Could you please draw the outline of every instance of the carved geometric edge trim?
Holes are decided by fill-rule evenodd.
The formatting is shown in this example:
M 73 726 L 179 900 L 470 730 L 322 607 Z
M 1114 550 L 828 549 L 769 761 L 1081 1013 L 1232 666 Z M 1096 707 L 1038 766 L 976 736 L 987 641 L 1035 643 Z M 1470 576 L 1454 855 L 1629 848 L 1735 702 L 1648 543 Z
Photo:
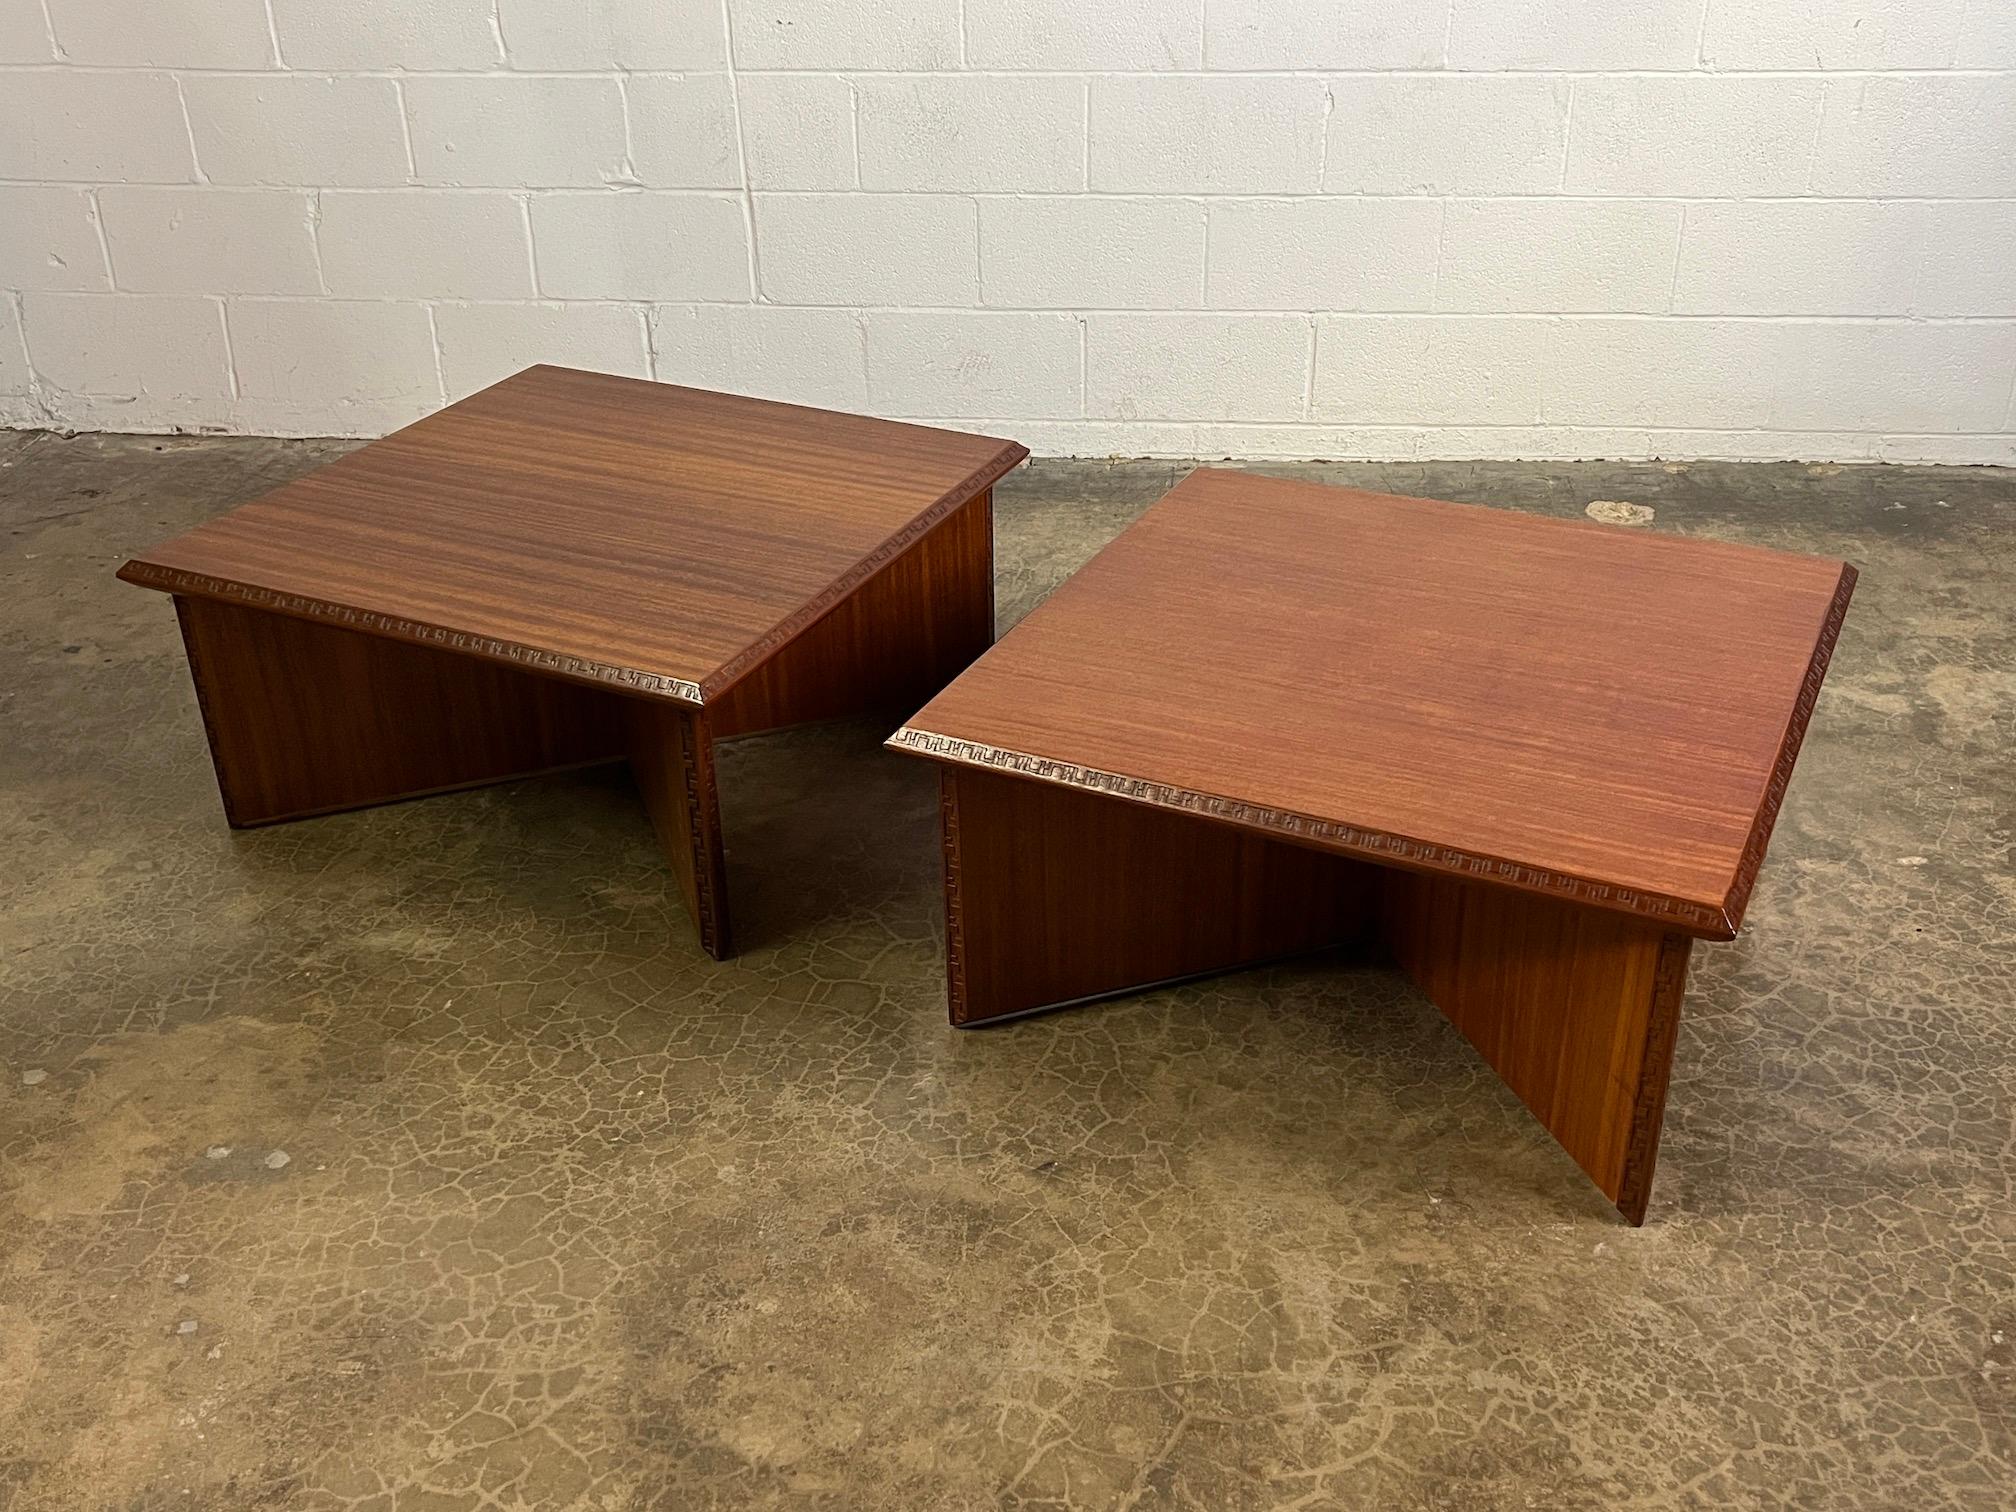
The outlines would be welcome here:
M 1798 694 L 1756 818 L 1747 839 L 1724 910 L 1731 935 L 1739 927 L 1767 849 L 1808 726 L 1828 670 L 1858 577 L 1855 567 L 1844 563 L 1811 659 Z
M 959 816 L 952 769 L 940 767 L 940 802 L 946 914 L 946 957 L 949 1017 L 955 1025 L 965 1023 L 967 1009 L 967 977 L 963 946 L 963 908 Z
M 638 694 L 652 695 L 696 706 L 702 702 L 700 685 L 690 681 L 597 662 L 316 599 L 133 560 L 117 573 L 123 581 L 168 592 L 223 600 L 342 628 L 504 663 L 535 672 Z
M 977 468 L 941 498 L 758 639 L 704 678 L 700 687 L 705 698 L 714 698 L 839 604 L 867 580 L 905 552 L 922 537 L 991 486 L 1029 455 L 1027 448 L 1011 442 L 1008 448 Z
M 1568 898 L 1577 902 L 1681 925 L 1711 935 L 1727 934 L 1729 926 L 1723 910 L 1647 891 L 1635 890 L 1334 821 L 1248 803 L 922 731 L 905 726 L 894 733 L 886 744 L 941 760 L 992 769 L 1316 843 L 1324 847 L 1427 870 Z

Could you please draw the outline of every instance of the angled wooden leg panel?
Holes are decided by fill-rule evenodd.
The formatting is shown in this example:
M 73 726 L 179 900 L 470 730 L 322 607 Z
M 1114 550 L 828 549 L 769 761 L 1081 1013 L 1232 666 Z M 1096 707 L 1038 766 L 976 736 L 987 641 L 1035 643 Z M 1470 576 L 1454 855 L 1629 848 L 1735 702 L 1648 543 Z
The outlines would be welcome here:
M 1372 869 L 1348 860 L 1126 801 L 949 765 L 940 771 L 946 873 L 949 993 L 952 1023 L 964 1026 L 1333 946 L 1366 932 L 1374 909 Z
M 957 509 L 751 674 L 708 702 L 716 738 L 871 712 L 907 715 L 953 678 L 992 643 L 994 618 L 991 492 L 985 490 Z
M 209 599 L 176 596 L 176 607 L 228 820 L 239 828 L 359 807 L 613 759 L 624 755 L 622 701 L 613 695 L 477 659 Z
M 629 751 L 632 770 L 662 846 L 674 870 L 704 950 L 718 960 L 731 954 L 726 874 L 711 733 L 707 715 L 678 706 L 638 699 L 632 700 Z
M 1650 922 L 1458 880 L 1392 872 L 1383 891 L 1382 910 L 1388 943 L 1400 964 L 1633 1224 L 1643 1223 L 1655 1163 L 1691 940 Z

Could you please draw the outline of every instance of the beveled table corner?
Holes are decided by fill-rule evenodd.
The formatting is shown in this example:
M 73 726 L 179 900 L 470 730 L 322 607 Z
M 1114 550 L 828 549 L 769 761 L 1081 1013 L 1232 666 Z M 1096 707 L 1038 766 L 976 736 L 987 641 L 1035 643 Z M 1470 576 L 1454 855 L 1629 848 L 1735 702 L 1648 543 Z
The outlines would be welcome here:
M 1634 1225 L 1646 1212 L 1692 941 L 1732 939 L 1743 915 L 1854 587 L 1854 568 L 1834 560 L 1495 509 L 1198 469 L 915 714 L 888 744 L 940 764 L 950 1019 L 965 1028 L 1359 940 L 1382 944 Z
M 118 571 L 121 579 L 173 595 L 226 815 L 233 827 L 262 825 L 601 762 L 629 762 L 707 952 L 725 958 L 732 939 L 712 747 L 722 738 L 864 711 L 914 707 L 992 642 L 991 486 L 1028 454 L 1015 442 L 544 365 L 529 369 L 137 556 Z

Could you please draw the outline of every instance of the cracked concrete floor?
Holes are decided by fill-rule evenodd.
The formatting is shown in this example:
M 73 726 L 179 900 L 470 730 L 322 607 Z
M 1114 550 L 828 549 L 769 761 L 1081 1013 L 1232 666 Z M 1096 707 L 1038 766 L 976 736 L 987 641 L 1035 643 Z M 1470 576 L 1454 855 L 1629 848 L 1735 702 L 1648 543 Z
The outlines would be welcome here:
M 1425 1002 L 1386 970 L 1320 959 L 967 1035 L 944 1026 L 933 774 L 855 724 L 741 743 L 722 762 L 741 959 L 704 960 L 621 772 L 575 774 L 236 835 L 223 827 L 168 601 L 112 580 L 125 555 L 337 454 L 341 443 L 0 435 L 0 1508 L 1424 1508 L 2006 1508 L 2016 1485 L 2016 1202 L 2012 1202 L 2016 474 L 1984 470 L 1482 463 L 1266 469 L 1568 515 L 1599 499 L 1652 506 L 1656 528 L 1848 555 L 1864 576 L 1743 937 L 1696 952 L 1650 1225 L 1629 1230 Z M 1173 464 L 1041 463 L 999 489 L 1003 618 L 1023 611 L 1181 474 Z

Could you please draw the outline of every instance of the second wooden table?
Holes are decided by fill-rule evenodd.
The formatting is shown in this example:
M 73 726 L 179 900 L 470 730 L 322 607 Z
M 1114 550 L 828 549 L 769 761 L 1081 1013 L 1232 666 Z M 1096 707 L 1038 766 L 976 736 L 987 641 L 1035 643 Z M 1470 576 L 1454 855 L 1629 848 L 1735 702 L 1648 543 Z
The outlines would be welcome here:
M 1192 474 L 908 722 L 891 744 L 941 762 L 951 1018 L 966 1026 L 1376 935 L 1632 1222 L 1645 1214 L 1691 942 L 1732 938 L 1740 922 L 1855 580 L 1845 563 L 1502 511 L 1203 470 Z

